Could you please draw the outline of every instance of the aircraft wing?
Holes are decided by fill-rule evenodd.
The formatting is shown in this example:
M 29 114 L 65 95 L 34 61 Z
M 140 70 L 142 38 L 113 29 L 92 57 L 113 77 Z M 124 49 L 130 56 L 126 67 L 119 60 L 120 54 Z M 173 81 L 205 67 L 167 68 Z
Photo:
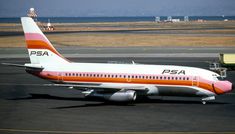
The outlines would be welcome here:
M 135 90 L 146 90 L 146 87 L 141 85 L 133 85 L 117 84 L 99 84 L 83 83 L 81 84 L 46 84 L 44 85 L 51 86 L 66 87 L 73 88 L 85 91 L 91 89 L 95 90 L 106 89 L 110 89 L 106 91 L 115 91 L 126 90 L 130 89 Z

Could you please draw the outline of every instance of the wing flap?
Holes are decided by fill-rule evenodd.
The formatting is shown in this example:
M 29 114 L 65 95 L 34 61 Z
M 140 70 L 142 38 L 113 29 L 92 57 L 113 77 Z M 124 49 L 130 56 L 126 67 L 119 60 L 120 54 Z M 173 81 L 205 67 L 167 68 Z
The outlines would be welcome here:
M 84 89 L 82 90 L 93 89 L 95 90 L 100 89 L 108 89 L 117 91 L 130 89 L 137 90 L 145 90 L 145 86 L 129 86 L 123 85 L 121 84 L 117 86 L 116 85 L 112 85 L 108 84 L 110 85 L 100 84 L 46 84 L 44 85 L 51 86 L 66 87 L 73 88 Z

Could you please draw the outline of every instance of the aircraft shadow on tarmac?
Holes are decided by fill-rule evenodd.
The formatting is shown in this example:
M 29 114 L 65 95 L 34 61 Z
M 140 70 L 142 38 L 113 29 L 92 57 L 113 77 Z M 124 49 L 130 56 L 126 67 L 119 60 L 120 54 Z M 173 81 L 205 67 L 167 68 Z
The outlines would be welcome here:
M 199 101 L 187 100 L 170 100 L 150 98 L 146 97 L 142 98 L 138 98 L 135 102 L 123 103 L 125 102 L 119 103 L 121 102 L 112 102 L 103 100 L 103 99 L 91 97 L 86 98 L 80 97 L 65 97 L 55 96 L 47 94 L 30 94 L 30 96 L 20 98 L 16 98 L 8 99 L 9 100 L 23 100 L 42 99 L 56 100 L 69 101 L 81 101 L 92 102 L 96 102 L 92 104 L 86 104 L 69 106 L 55 107 L 50 109 L 67 109 L 85 107 L 90 107 L 107 106 L 111 106 L 109 105 L 116 106 L 135 106 L 135 104 L 153 103 L 158 104 L 198 104 L 202 105 L 203 104 Z M 219 102 L 208 102 L 206 103 L 210 105 L 221 104 L 227 104 L 229 103 Z M 98 102 L 100 102 L 101 103 L 97 103 Z

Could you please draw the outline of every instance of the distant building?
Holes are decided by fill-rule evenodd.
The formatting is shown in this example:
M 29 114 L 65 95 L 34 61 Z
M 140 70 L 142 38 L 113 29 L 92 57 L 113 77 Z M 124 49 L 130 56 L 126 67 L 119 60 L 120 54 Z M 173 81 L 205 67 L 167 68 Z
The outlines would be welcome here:
M 184 21 L 187 22 L 189 21 L 189 17 L 188 16 L 184 16 Z
M 169 16 L 167 17 L 167 21 L 172 22 L 172 18 L 173 17 Z
M 36 12 L 34 8 L 30 8 L 28 12 L 27 16 L 32 18 L 33 19 L 35 20 L 33 21 L 37 21 L 37 16 Z
M 180 19 L 173 19 L 170 21 L 175 22 L 180 22 Z
M 168 23 L 172 23 L 172 17 L 170 16 L 168 16 L 166 21 L 165 19 L 164 22 Z
M 48 22 L 46 26 L 43 26 L 44 30 L 51 31 L 55 30 L 54 26 L 50 23 L 50 19 L 48 19 Z
M 53 24 L 51 24 L 49 19 L 48 22 L 45 26 L 42 22 L 37 21 L 37 16 L 38 16 L 34 8 L 30 8 L 28 11 L 27 16 L 32 18 L 40 28 L 44 30 L 51 31 L 55 30 L 54 26 L 51 25 Z
M 199 19 L 196 21 L 200 22 L 204 22 L 204 20 L 203 19 Z
M 160 20 L 161 22 L 160 17 L 155 17 L 155 22 L 160 22 Z

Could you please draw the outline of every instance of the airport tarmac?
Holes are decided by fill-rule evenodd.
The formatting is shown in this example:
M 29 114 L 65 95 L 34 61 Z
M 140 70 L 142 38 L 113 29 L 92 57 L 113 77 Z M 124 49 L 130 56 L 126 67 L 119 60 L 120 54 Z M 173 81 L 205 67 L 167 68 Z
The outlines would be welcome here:
M 235 132 L 235 91 L 227 94 L 216 97 L 216 100 L 209 102 L 205 105 L 201 103 L 200 98 L 162 97 L 150 97 L 150 99 L 141 99 L 136 102 L 127 105 L 105 102 L 98 100 L 90 99 L 86 99 L 81 95 L 79 91 L 62 87 L 50 87 L 42 85 L 50 82 L 35 77 L 25 73 L 24 69 L 0 65 L 0 133 L 67 133 L 90 132 L 174 132 Z M 108 57 L 109 55 L 97 57 L 83 57 L 78 55 L 70 56 L 69 59 L 78 62 L 107 62 L 114 61 L 129 62 L 134 61 L 141 64 L 169 64 L 191 66 L 204 68 L 208 68 L 210 61 L 219 60 L 215 55 L 210 57 L 202 56 L 196 57 L 192 56 L 186 57 L 163 57 L 146 56 L 146 57 L 125 56 L 129 49 L 123 48 L 116 49 L 104 48 L 82 49 L 75 49 L 70 51 L 86 54 L 96 53 L 101 54 L 111 54 L 120 52 L 119 57 Z M 19 50 L 15 49 L 0 49 L 0 63 L 5 62 L 23 64 L 29 61 L 26 54 L 21 57 L 16 57 L 26 50 L 22 49 Z M 185 53 L 216 54 L 223 52 L 234 52 L 233 48 L 207 48 L 203 49 L 197 48 L 181 48 L 184 50 L 179 50 L 175 48 L 175 54 Z M 133 48 L 130 53 L 151 53 L 158 52 L 161 54 L 170 54 L 173 50 L 150 48 L 137 49 Z M 235 72 L 228 72 L 228 79 L 235 84 Z M 69 48 L 60 49 L 64 55 L 69 54 Z M 10 58 L 1 56 L 14 54 L 15 51 L 17 54 Z
M 235 51 L 235 47 L 82 47 L 78 46 L 68 47 L 60 47 L 56 46 L 57 50 L 66 57 L 73 58 L 91 58 L 95 57 L 106 58 L 117 58 L 117 57 L 121 58 L 130 57 L 149 58 L 156 57 L 154 58 L 174 57 L 206 57 L 216 58 L 218 57 L 220 53 L 234 53 Z M 26 58 L 28 57 L 27 50 L 24 48 L 0 48 L 0 58 Z

